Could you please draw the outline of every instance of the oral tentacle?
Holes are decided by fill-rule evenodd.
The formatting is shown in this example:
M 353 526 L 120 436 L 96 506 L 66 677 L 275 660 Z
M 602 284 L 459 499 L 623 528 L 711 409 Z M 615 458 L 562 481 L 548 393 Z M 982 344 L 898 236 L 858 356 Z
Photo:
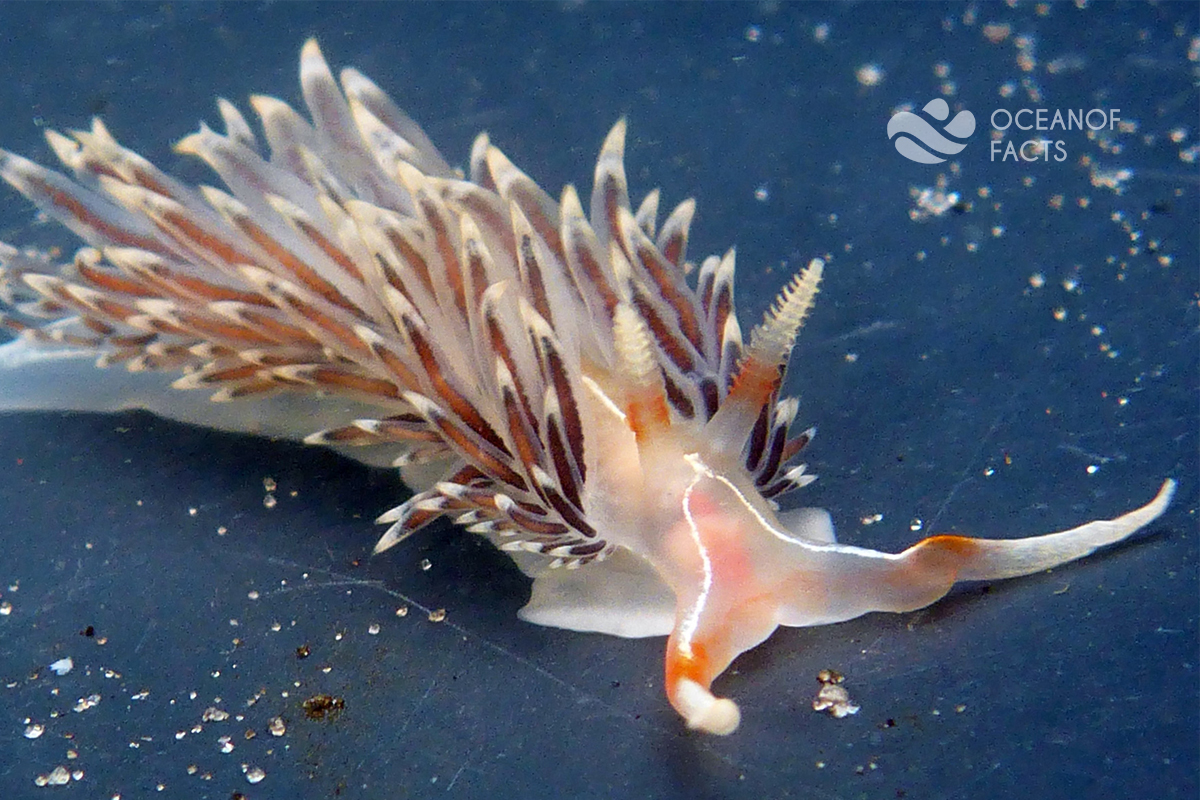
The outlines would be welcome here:
M 732 733 L 740 723 L 740 713 L 734 700 L 713 695 L 711 685 L 739 654 L 766 640 L 777 626 L 775 609 L 776 595 L 736 536 L 728 516 L 730 491 L 714 493 L 712 485 L 704 489 L 701 484 L 713 481 L 713 472 L 698 458 L 690 462 L 696 473 L 681 495 L 682 520 L 671 530 L 671 553 L 676 565 L 683 568 L 676 580 L 676 622 L 668 640 L 665 668 L 668 699 L 690 728 L 720 735 Z
M 669 638 L 666 657 L 666 688 L 669 701 L 691 729 L 719 735 L 732 734 L 740 724 L 740 711 L 733 699 L 716 697 L 711 691 L 712 680 L 725 668 L 714 669 L 703 646 L 695 642 L 681 641 L 678 627 Z

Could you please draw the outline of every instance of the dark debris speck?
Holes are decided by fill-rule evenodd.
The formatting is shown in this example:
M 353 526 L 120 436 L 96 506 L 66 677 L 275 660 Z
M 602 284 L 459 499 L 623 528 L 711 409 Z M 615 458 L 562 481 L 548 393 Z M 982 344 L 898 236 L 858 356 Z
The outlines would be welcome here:
M 344 709 L 345 705 L 344 699 L 326 694 L 319 694 L 308 698 L 302 704 L 305 715 L 310 719 L 321 720 L 334 717 Z

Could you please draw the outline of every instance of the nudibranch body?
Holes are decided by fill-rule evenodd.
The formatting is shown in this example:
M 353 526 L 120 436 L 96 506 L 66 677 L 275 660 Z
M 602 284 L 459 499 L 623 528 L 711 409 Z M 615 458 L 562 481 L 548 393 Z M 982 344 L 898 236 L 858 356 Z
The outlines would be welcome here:
M 135 407 L 213 427 L 301 438 L 337 448 L 370 463 L 396 465 L 417 494 L 379 518 L 390 526 L 375 548 L 382 552 L 442 516 L 490 538 L 535 579 L 523 618 L 535 623 L 626 636 L 667 635 L 666 695 L 690 727 L 723 735 L 738 727 L 738 706 L 712 694 L 711 684 L 736 656 L 767 638 L 777 626 L 826 625 L 873 611 L 907 611 L 933 603 L 957 581 L 1005 579 L 1054 567 L 1124 538 L 1164 512 L 1175 486 L 1169 479 L 1149 504 L 1115 519 L 1016 541 L 933 536 L 896 555 L 839 544 L 827 512 L 803 508 L 779 513 L 777 500 L 814 479 L 796 459 L 813 432 L 792 430 L 798 402 L 780 395 L 792 344 L 815 299 L 825 264 L 815 258 L 787 287 L 765 319 L 744 341 L 734 308 L 734 253 L 690 264 L 686 250 L 695 204 L 685 200 L 658 225 L 658 191 L 631 206 L 624 170 L 625 122 L 618 122 L 601 146 L 588 213 L 570 185 L 554 200 L 481 134 L 471 151 L 469 179 L 456 175 L 419 127 L 364 76 L 348 68 L 337 82 L 311 40 L 301 51 L 301 81 L 311 122 L 277 99 L 253 97 L 264 143 L 232 103 L 219 102 L 226 134 L 203 127 L 177 147 L 208 162 L 227 188 L 185 186 L 116 142 L 103 126 L 47 138 L 73 180 L 10 153 L 0 153 L 0 175 L 88 243 L 69 264 L 0 244 L 0 298 L 11 308 L 0 319 L 22 337 L 0 348 L 0 409 L 63 408 L 110 410 Z

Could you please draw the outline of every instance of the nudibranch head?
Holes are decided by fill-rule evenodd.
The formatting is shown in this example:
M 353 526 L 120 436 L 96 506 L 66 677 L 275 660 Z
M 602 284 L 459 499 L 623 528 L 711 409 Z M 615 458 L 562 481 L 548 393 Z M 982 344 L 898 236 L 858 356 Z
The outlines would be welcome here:
M 1115 519 L 1094 521 L 1070 530 L 1023 539 L 991 540 L 942 535 L 928 538 L 895 555 L 837 543 L 829 515 L 820 509 L 805 509 L 779 514 L 736 469 L 721 473 L 695 451 L 680 458 L 693 473 L 671 497 L 678 509 L 677 519 L 663 530 L 662 548 L 646 555 L 674 592 L 676 606 L 664 663 L 667 698 L 691 728 L 722 735 L 735 731 L 741 715 L 734 701 L 713 695 L 710 685 L 738 655 L 767 639 L 779 625 L 804 626 L 840 622 L 873 611 L 903 612 L 922 608 L 941 598 L 956 581 L 1003 579 L 1038 572 L 1087 555 L 1099 547 L 1115 543 L 1157 518 L 1168 506 L 1176 485 L 1169 479 L 1150 503 Z
M 634 434 L 638 455 L 625 489 L 615 494 L 626 499 L 639 483 L 642 495 L 624 507 L 611 509 L 609 516 L 620 518 L 609 529 L 644 532 L 644 536 L 613 537 L 648 561 L 675 597 L 675 612 L 666 654 L 666 691 L 671 702 L 692 728 L 725 735 L 735 730 L 741 717 L 734 702 L 712 696 L 710 685 L 738 654 L 766 639 L 778 624 L 786 571 L 781 571 L 780 548 L 793 539 L 783 531 L 763 490 L 781 468 L 812 437 L 810 430 L 788 443 L 787 432 L 796 411 L 795 400 L 778 402 L 779 389 L 795 336 L 813 303 L 824 264 L 814 259 L 784 292 L 747 347 L 721 407 L 705 424 L 672 424 L 662 380 L 651 352 L 650 334 L 639 317 L 623 304 L 616 310 L 614 327 L 619 376 L 623 377 L 624 420 Z M 812 479 L 801 470 L 787 470 L 784 478 L 793 486 Z

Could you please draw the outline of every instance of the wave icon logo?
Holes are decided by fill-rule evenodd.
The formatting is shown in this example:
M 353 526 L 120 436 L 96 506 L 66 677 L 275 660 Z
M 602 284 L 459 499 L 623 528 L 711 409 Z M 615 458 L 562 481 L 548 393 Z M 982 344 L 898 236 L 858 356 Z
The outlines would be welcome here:
M 911 161 L 924 164 L 942 163 L 946 159 L 930 151 L 935 151 L 945 156 L 956 155 L 965 148 L 966 142 L 953 141 L 919 115 L 906 111 L 902 111 L 895 114 L 889 121 L 887 128 L 888 137 L 900 154 Z M 973 134 L 976 124 L 974 117 L 969 111 L 962 110 L 944 127 L 944 132 L 958 139 L 965 139 Z M 922 111 L 939 122 L 944 122 L 949 116 L 949 106 L 944 99 L 936 98 L 925 105 Z

